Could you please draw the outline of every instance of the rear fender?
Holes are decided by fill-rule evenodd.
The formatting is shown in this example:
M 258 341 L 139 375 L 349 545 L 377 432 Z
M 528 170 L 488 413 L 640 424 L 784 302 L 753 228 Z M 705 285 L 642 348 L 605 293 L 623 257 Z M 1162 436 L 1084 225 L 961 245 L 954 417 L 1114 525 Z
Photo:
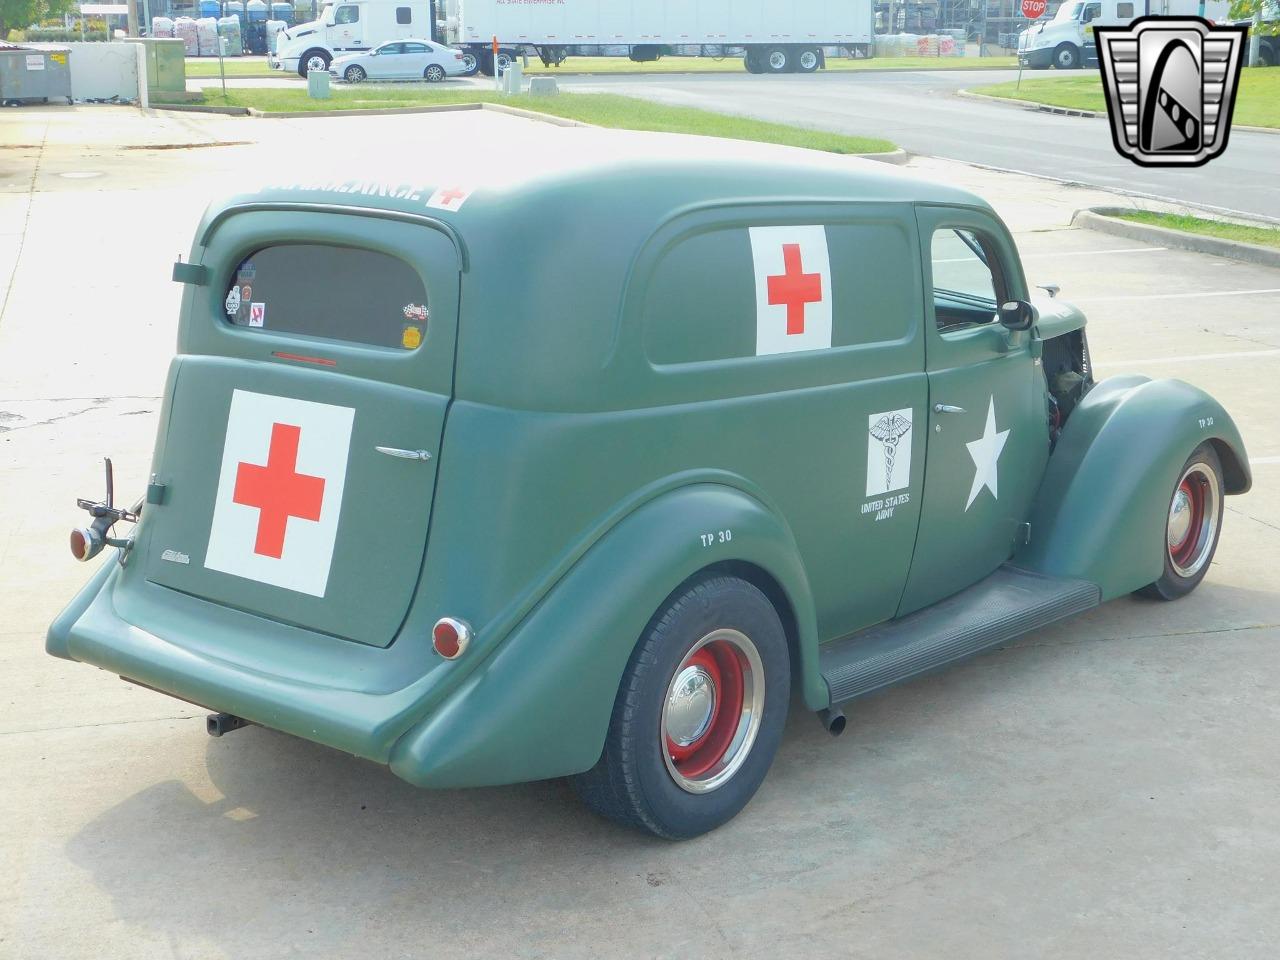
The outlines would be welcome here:
M 1017 565 L 1049 575 L 1087 580 L 1100 586 L 1104 601 L 1151 584 L 1162 575 L 1164 559 L 1162 551 L 1169 501 L 1187 457 L 1203 442 L 1212 441 L 1222 462 L 1226 494 L 1246 493 L 1252 481 L 1243 441 L 1233 420 L 1214 398 L 1185 382 L 1124 375 L 1099 382 L 1072 413 L 1051 456 L 1032 511 L 1030 542 L 1015 555 Z
M 779 611 L 790 624 L 805 699 L 816 709 L 826 705 L 827 693 L 817 666 L 816 626 L 809 587 L 791 532 L 772 510 L 740 489 L 714 483 L 701 483 L 676 489 L 636 508 L 601 537 L 480 666 L 431 714 L 397 740 L 389 763 L 396 775 L 424 787 L 478 786 L 567 776 L 591 768 L 601 753 L 622 674 L 633 649 L 651 619 L 678 585 L 710 566 L 744 563 L 767 574 L 782 593 L 791 611 Z

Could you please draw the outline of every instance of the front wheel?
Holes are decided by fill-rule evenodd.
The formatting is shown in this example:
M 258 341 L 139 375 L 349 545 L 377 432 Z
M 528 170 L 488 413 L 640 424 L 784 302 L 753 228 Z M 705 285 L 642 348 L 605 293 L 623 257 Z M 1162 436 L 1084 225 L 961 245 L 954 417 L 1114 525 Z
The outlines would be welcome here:
M 727 822 L 749 802 L 769 769 L 783 732 L 790 696 L 790 665 L 786 636 L 776 610 L 762 592 L 746 581 L 721 575 L 692 584 L 655 617 L 631 656 L 618 692 L 602 756 L 593 769 L 574 778 L 575 789 L 590 808 L 611 819 L 671 840 L 701 835 Z
M 1223 484 L 1220 460 L 1211 444 L 1203 444 L 1194 451 L 1184 466 L 1170 499 L 1164 545 L 1164 571 L 1161 578 L 1141 590 L 1144 595 L 1161 600 L 1174 600 L 1192 591 L 1205 576 L 1217 547 L 1223 520 Z
M 316 71 L 323 72 L 327 71 L 331 62 L 331 57 L 323 51 L 309 51 L 300 59 L 298 71 L 301 77 L 306 78 L 310 71 Z
M 1073 44 L 1067 43 L 1063 43 L 1058 46 L 1055 51 L 1054 58 L 1055 66 L 1059 69 L 1073 69 L 1079 66 L 1080 58 L 1079 50 Z
M 351 84 L 356 84 L 364 81 L 367 75 L 363 68 L 357 65 L 351 65 L 344 71 L 344 79 Z
M 437 64 L 430 64 L 424 72 L 424 78 L 427 82 L 436 83 L 443 81 L 446 75 L 444 68 Z

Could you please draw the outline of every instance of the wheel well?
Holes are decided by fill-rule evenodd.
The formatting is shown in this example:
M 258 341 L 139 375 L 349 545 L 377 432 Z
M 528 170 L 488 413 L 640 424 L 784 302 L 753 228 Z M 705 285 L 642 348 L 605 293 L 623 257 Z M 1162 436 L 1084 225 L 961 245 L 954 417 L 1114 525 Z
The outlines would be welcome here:
M 733 576 L 752 584 L 764 594 L 777 612 L 785 633 L 789 651 L 793 689 L 802 690 L 801 665 L 799 653 L 799 635 L 796 617 L 791 601 L 777 580 L 766 570 L 750 562 L 737 560 L 720 562 L 703 569 L 690 580 L 716 574 Z
M 1224 492 L 1228 494 L 1241 494 L 1249 491 L 1251 484 L 1251 479 L 1237 451 L 1221 439 L 1214 438 L 1210 441 L 1221 463 L 1225 485 Z

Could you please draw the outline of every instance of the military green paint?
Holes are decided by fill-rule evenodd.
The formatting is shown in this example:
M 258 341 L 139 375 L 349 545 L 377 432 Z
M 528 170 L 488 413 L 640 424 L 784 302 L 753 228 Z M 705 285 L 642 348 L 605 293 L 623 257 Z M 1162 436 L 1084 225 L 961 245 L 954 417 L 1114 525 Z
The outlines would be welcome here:
M 1199 437 L 1216 437 L 1244 461 L 1237 432 L 1215 403 L 1177 383 L 1100 385 L 1074 415 L 1046 469 L 1045 389 L 1034 339 L 990 326 L 945 342 L 934 332 L 925 223 L 956 222 L 989 230 L 1018 292 L 1026 291 L 1011 239 L 985 204 L 968 194 L 833 158 L 733 157 L 743 146 L 690 144 L 688 157 L 663 162 L 619 161 L 590 153 L 516 165 L 502 179 L 477 183 L 459 212 L 427 209 L 433 185 L 399 181 L 289 184 L 216 204 L 204 217 L 190 261 L 209 271 L 209 283 L 184 287 L 177 359 L 171 369 L 153 461 L 166 498 L 146 507 L 127 563 L 106 562 L 49 629 L 49 653 L 95 664 L 174 695 L 386 764 L 414 784 L 460 786 L 574 774 L 597 759 L 624 664 L 652 615 L 685 579 L 728 563 L 756 578 L 789 607 L 798 691 L 810 709 L 829 705 L 817 661 L 818 646 L 967 585 L 1010 556 L 1017 527 L 1030 518 L 1034 536 L 1016 560 L 1032 569 L 1095 580 L 1110 597 L 1153 579 L 1170 477 Z M 344 564 L 334 604 L 196 571 L 157 574 L 158 554 L 180 537 L 200 556 L 231 391 L 237 387 L 354 406 L 357 415 L 335 564 Z M 218 314 L 225 279 L 250 249 L 278 241 L 354 244 L 400 256 L 424 274 L 433 317 L 422 349 L 401 351 L 232 329 Z M 725 234 L 694 272 L 754 280 L 742 233 L 748 226 L 782 224 L 876 225 L 882 244 L 828 242 L 835 295 L 832 349 L 791 355 L 705 357 L 697 317 L 743 314 L 751 302 L 690 281 L 681 309 L 690 320 L 659 331 L 663 262 L 692 237 Z M 867 497 L 870 417 L 909 409 L 910 480 L 890 513 Z M 963 512 L 974 469 L 964 444 L 981 434 L 990 396 L 1010 440 L 1000 459 L 998 500 L 985 491 Z M 357 462 L 373 442 L 434 450 L 411 495 L 386 470 L 408 464 Z M 431 652 L 430 626 L 444 614 L 469 621 L 476 635 L 466 655 L 450 663 Z M 326 356 L 332 369 L 289 364 L 272 352 Z M 1042 335 L 1076 322 L 1060 304 L 1042 319 Z M 934 399 L 966 407 L 954 422 L 927 413 Z M 1192 429 L 1185 416 L 1207 414 L 1215 426 Z M 534 240 L 511 224 L 539 223 Z

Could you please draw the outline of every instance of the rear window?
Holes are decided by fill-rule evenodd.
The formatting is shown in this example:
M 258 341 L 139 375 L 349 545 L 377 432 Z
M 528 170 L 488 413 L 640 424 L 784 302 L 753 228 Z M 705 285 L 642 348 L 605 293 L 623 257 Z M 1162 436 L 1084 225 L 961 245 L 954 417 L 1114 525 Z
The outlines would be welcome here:
M 280 334 L 293 334 L 409 350 L 418 347 L 426 335 L 428 321 L 427 293 L 422 279 L 415 269 L 392 255 L 358 248 L 310 244 L 284 244 L 259 249 L 242 260 L 223 295 L 227 321 L 236 326 Z

